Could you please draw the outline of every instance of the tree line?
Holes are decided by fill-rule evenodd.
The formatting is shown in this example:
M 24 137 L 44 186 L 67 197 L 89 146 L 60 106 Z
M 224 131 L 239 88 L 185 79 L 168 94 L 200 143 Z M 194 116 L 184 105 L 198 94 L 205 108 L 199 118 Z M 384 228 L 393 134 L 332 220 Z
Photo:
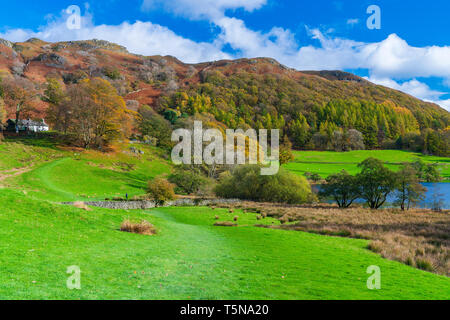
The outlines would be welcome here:
M 323 198 L 332 199 L 337 203 L 340 208 L 348 208 L 358 199 L 363 199 L 370 208 L 374 209 L 378 209 L 384 205 L 391 194 L 395 194 L 395 200 L 393 204 L 400 207 L 403 211 L 408 210 L 416 204 L 423 200 L 426 189 L 419 182 L 424 181 L 435 182 L 440 180 L 440 176 L 439 172 L 435 166 L 431 164 L 427 164 L 421 161 L 409 164 L 405 164 L 399 172 L 394 172 L 385 166 L 381 160 L 373 158 L 369 158 L 360 163 L 358 167 L 362 170 L 359 174 L 353 176 L 344 170 L 337 174 L 330 175 L 326 180 L 326 184 L 322 185 L 319 195 Z
M 378 87 L 372 88 L 375 92 L 351 92 L 352 98 L 347 98 L 337 93 L 341 90 L 328 87 L 316 79 L 314 83 L 304 79 L 295 81 L 291 79 L 269 75 L 257 75 L 244 72 L 225 76 L 219 72 L 211 72 L 206 75 L 202 83 L 166 95 L 159 101 L 158 109 L 170 122 L 175 123 L 177 118 L 201 114 L 210 114 L 218 121 L 231 128 L 279 129 L 287 135 L 296 149 L 345 151 L 352 150 L 384 148 L 407 149 L 407 144 L 403 142 L 413 136 L 420 136 L 416 150 L 426 153 L 445 156 L 450 155 L 449 136 L 450 117 L 444 111 L 438 112 L 433 109 L 419 106 L 417 101 L 390 96 L 383 101 L 374 102 L 373 95 L 383 95 Z
M 82 147 L 102 147 L 117 138 L 129 134 L 134 126 L 133 118 L 138 118 L 137 127 L 142 137 L 154 141 L 161 147 L 169 148 L 171 144 L 168 133 L 183 124 L 186 119 L 200 115 L 214 125 L 237 129 L 281 129 L 281 137 L 286 137 L 285 145 L 290 144 L 296 149 L 345 151 L 378 148 L 408 150 L 443 156 L 450 156 L 450 137 L 449 116 L 430 108 L 420 108 L 415 99 L 404 101 L 398 97 L 376 103 L 368 92 L 353 91 L 353 98 L 345 98 L 350 92 L 339 94 L 339 90 L 319 80 L 278 78 L 273 75 L 260 75 L 243 72 L 226 76 L 219 72 L 207 73 L 201 83 L 175 91 L 167 91 L 159 100 L 156 107 L 141 106 L 138 114 L 129 111 L 122 97 L 107 79 L 83 77 L 66 85 L 56 78 L 48 77 L 44 94 L 30 80 L 18 77 L 11 77 L 0 80 L 0 115 L 4 123 L 5 109 L 10 114 L 15 114 L 16 123 L 33 112 L 41 100 L 48 104 L 47 119 L 53 129 L 75 137 Z M 407 109 L 399 105 L 410 104 Z M 383 90 L 375 86 L 374 90 Z M 384 93 L 376 91 L 378 96 Z

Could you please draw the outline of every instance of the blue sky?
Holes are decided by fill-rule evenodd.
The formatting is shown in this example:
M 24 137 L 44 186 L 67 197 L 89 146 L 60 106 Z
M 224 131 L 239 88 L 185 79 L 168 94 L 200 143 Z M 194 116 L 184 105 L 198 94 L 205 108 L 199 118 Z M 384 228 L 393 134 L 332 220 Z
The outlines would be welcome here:
M 32 1 L 24 0 L 19 3 L 14 1 L 3 1 L 0 13 L 0 37 L 13 41 L 23 41 L 31 37 L 37 37 L 49 41 L 78 40 L 97 38 L 112 41 L 126 46 L 130 52 L 147 55 L 173 55 L 184 61 L 193 63 L 202 61 L 244 57 L 269 56 L 288 66 L 301 70 L 339 69 L 349 71 L 365 77 L 374 82 L 404 91 L 424 100 L 435 102 L 450 110 L 450 20 L 447 16 L 450 12 L 450 0 L 421 1 L 379 0 L 172 0 L 108 0 L 102 1 L 50 0 Z M 81 7 L 82 22 L 79 29 L 68 29 L 66 23 L 69 16 L 64 10 L 72 4 Z M 381 11 L 381 29 L 368 29 L 366 22 L 370 15 L 366 11 L 370 5 L 377 5 Z

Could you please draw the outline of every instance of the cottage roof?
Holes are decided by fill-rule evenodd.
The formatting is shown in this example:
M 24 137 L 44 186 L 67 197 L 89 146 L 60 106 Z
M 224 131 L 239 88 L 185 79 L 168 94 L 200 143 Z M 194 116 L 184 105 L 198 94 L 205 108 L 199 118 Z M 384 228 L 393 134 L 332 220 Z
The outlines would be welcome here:
M 29 119 L 25 120 L 19 120 L 18 123 L 19 126 L 31 127 L 32 126 L 48 126 L 43 119 L 41 121 L 37 121 Z M 11 122 L 15 124 L 15 120 L 9 119 L 8 122 Z

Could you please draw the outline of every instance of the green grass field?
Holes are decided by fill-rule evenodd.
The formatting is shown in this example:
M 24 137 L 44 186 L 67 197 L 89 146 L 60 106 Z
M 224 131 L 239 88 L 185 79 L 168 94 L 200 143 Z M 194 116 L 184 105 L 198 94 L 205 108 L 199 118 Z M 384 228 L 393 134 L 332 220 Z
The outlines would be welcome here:
M 302 151 L 294 151 L 294 161 L 285 165 L 285 168 L 302 176 L 306 172 L 317 173 L 324 178 L 332 174 L 337 173 L 344 169 L 353 175 L 359 172 L 357 165 L 364 160 L 370 157 L 379 159 L 385 162 L 386 166 L 393 170 L 398 170 L 403 162 L 412 162 L 420 159 L 428 163 L 438 163 L 441 174 L 446 181 L 450 181 L 450 158 L 427 156 L 417 153 L 393 150 L 363 150 L 363 151 L 339 152 Z
M 121 146 L 115 153 L 105 154 L 92 151 L 80 153 L 59 149 L 47 141 L 8 141 L 0 146 L 0 172 L 3 176 L 0 189 L 0 299 L 450 299 L 450 279 L 384 259 L 367 249 L 367 241 L 255 227 L 257 214 L 202 208 L 161 208 L 145 211 L 136 210 L 126 211 L 94 208 L 88 211 L 58 204 L 62 201 L 102 199 L 108 197 L 143 194 L 146 181 L 158 175 L 170 173 L 171 165 L 162 158 L 159 150 L 146 146 L 137 146 L 145 151 L 144 155 L 130 154 L 128 146 Z M 120 223 L 126 219 L 138 220 L 145 219 L 154 224 L 158 231 L 156 236 L 145 236 L 120 232 Z M 73 265 L 80 266 L 82 273 L 82 290 L 68 290 L 66 268 Z M 381 268 L 382 290 L 368 290 L 366 268 L 374 264 Z M 239 227 L 214 227 L 215 215 L 219 215 L 222 221 L 231 221 L 234 215 L 239 215 Z M 279 224 L 277 220 L 268 218 L 262 221 L 266 224 Z M 24 170 L 20 175 L 14 175 L 15 170 Z
M 14 191 L 2 190 L 0 201 L 8 204 L 9 209 L 0 212 L 0 230 L 2 266 L 0 274 L 0 299 L 7 299 L 450 299 L 450 279 L 421 271 L 380 257 L 366 249 L 367 241 L 323 236 L 293 231 L 272 230 L 251 226 L 257 223 L 256 214 L 238 212 L 233 214 L 207 208 L 160 208 L 144 212 L 97 209 L 90 211 L 28 199 Z M 125 218 L 150 220 L 160 232 L 152 237 L 119 232 L 118 228 Z M 368 290 L 366 268 L 374 264 L 381 268 L 382 290 Z M 81 268 L 81 290 L 68 290 L 66 268 L 75 264 Z M 214 227 L 214 216 L 219 215 L 223 221 L 230 221 L 236 213 L 240 218 L 240 227 Z M 272 224 L 269 217 L 264 223 Z
M 15 142 L 8 142 L 0 146 L 6 151 L 0 153 L 0 167 L 6 167 L 12 169 L 26 169 L 23 174 L 4 179 L 6 185 L 12 188 L 27 192 L 30 196 L 39 199 L 58 201 L 89 200 L 104 200 L 105 198 L 124 197 L 127 192 L 130 197 L 145 193 L 145 188 L 148 181 L 159 175 L 167 175 L 170 171 L 170 164 L 160 157 L 160 150 L 149 146 L 139 145 L 138 149 L 144 150 L 144 155 L 132 154 L 126 146 L 122 146 L 117 152 L 107 154 L 94 151 L 82 152 L 64 151 L 50 147 L 39 147 L 26 145 Z M 26 149 L 26 157 L 22 151 Z M 25 157 L 30 160 L 23 161 Z M 28 171 L 29 166 L 33 169 Z M 45 140 L 40 143 L 44 144 Z

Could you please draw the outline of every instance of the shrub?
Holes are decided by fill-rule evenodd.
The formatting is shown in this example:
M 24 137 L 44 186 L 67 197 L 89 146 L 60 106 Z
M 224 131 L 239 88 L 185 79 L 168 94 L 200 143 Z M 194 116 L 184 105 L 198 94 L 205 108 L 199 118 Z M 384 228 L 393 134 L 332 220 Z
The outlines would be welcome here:
M 423 259 L 416 259 L 416 265 L 419 269 L 431 272 L 435 271 L 434 270 L 433 265 L 427 260 Z
M 154 200 L 158 205 L 161 205 L 168 201 L 175 200 L 175 195 L 174 188 L 175 186 L 165 179 L 161 178 L 155 178 L 153 181 L 149 181 L 148 185 L 147 192 L 150 198 Z
M 310 185 L 304 177 L 297 176 L 282 169 L 276 175 L 268 176 L 264 176 L 260 174 L 260 166 L 254 165 L 247 165 L 243 166 L 239 166 L 232 171 L 230 175 L 224 175 L 215 190 L 216 194 L 221 197 L 228 198 L 236 198 L 246 200 L 265 202 L 275 202 L 279 203 L 298 204 L 303 203 L 307 201 L 311 192 Z
M 306 172 L 305 171 L 304 175 L 307 179 L 313 181 L 313 182 L 317 182 L 323 179 L 321 177 L 319 174 L 316 173 Z
M 285 224 L 289 222 L 288 218 L 283 216 L 283 218 L 282 216 L 279 220 L 281 224 Z
M 190 194 L 197 193 L 200 189 L 206 182 L 206 181 L 200 173 L 190 170 L 179 169 L 169 177 L 169 181 L 177 186 L 177 192 L 181 193 Z
M 103 73 L 103 74 L 112 80 L 117 80 L 121 78 L 121 75 L 119 70 L 115 68 L 110 67 L 106 67 L 102 69 Z
M 130 220 L 125 220 L 121 225 L 120 231 L 127 232 L 144 235 L 152 235 L 156 234 L 156 230 L 152 224 L 147 221 L 143 220 L 142 222 L 138 223 L 131 222 Z

